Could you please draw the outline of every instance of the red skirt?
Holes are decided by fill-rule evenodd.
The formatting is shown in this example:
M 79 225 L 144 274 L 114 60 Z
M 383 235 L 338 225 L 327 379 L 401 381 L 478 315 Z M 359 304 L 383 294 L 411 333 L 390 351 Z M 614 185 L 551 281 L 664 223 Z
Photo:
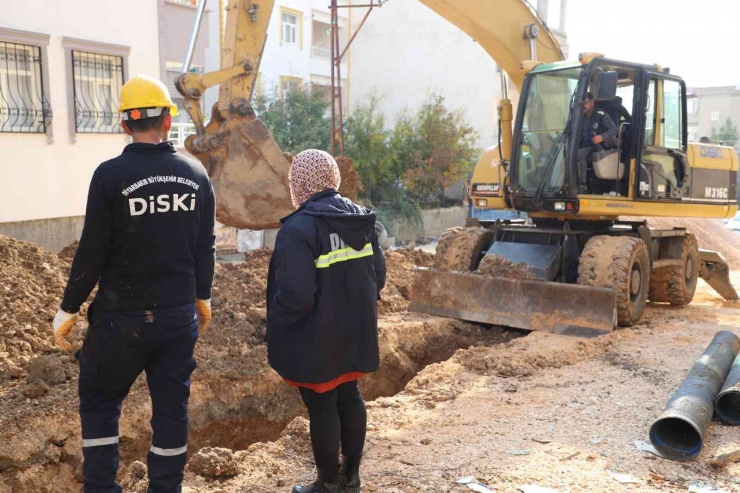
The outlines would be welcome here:
M 312 390 L 317 393 L 324 393 L 332 390 L 342 384 L 353 381 L 359 380 L 366 373 L 358 372 L 352 372 L 350 373 L 344 374 L 333 380 L 328 382 L 315 384 L 295 382 L 284 378 L 284 380 L 290 387 L 300 387 Z

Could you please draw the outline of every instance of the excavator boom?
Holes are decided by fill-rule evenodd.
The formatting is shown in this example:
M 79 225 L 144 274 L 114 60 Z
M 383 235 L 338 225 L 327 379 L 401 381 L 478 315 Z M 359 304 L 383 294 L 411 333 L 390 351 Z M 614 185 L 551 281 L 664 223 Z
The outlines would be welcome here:
M 545 63 L 550 63 L 565 60 L 564 56 L 557 40 L 530 5 L 525 0 L 418 0 L 423 4 L 472 37 L 506 73 L 517 89 L 521 90 L 525 74 L 521 69 L 521 63 L 530 60 L 535 60 Z

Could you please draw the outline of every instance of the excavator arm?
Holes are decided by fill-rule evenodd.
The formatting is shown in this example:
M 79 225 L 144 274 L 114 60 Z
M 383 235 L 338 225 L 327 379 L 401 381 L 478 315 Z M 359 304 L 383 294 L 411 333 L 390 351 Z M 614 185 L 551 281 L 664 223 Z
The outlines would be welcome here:
M 423 4 L 473 38 L 506 73 L 517 90 L 521 90 L 525 73 L 520 65 L 525 61 L 536 60 L 546 64 L 564 60 L 564 56 L 557 40 L 531 6 L 524 0 L 418 0 Z
M 186 140 L 186 149 L 201 161 L 211 177 L 217 198 L 217 218 L 224 225 L 256 230 L 277 227 L 279 218 L 292 211 L 287 175 L 290 164 L 264 124 L 254 113 L 250 100 L 265 44 L 270 19 L 274 6 L 274 0 L 228 0 L 224 37 L 221 49 L 221 70 L 203 75 L 187 73 L 187 66 L 175 85 L 185 99 L 185 107 L 194 122 L 197 133 Z M 532 59 L 550 62 L 564 59 L 559 44 L 536 13 L 525 0 L 419 0 L 424 4 L 474 38 L 510 77 L 516 88 L 520 90 L 524 75 L 522 68 Z M 505 84 L 499 109 L 504 153 L 507 160 L 511 147 L 512 123 L 512 109 Z M 210 121 L 205 125 L 199 101 L 206 89 L 219 84 L 219 102 L 213 107 Z

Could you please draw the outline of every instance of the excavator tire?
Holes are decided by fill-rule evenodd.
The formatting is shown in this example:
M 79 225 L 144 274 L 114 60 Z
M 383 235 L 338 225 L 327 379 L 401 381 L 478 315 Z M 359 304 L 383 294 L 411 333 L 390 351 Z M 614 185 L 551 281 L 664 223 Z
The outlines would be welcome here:
M 687 234 L 684 238 L 680 261 L 680 265 L 660 267 L 653 270 L 650 281 L 649 300 L 656 302 L 664 302 L 679 306 L 690 304 L 696 289 L 700 265 L 698 243 L 694 234 Z
M 435 269 L 442 271 L 474 271 L 479 265 L 483 251 L 489 247 L 493 237 L 493 231 L 484 228 L 476 227 L 463 228 L 459 227 L 447 229 L 440 239 L 436 248 L 435 259 Z
M 587 243 L 579 259 L 578 284 L 588 286 L 613 288 L 617 295 L 617 322 L 619 326 L 632 326 L 640 319 L 646 304 L 650 280 L 650 265 L 647 247 L 643 241 L 636 238 L 621 236 L 594 236 Z

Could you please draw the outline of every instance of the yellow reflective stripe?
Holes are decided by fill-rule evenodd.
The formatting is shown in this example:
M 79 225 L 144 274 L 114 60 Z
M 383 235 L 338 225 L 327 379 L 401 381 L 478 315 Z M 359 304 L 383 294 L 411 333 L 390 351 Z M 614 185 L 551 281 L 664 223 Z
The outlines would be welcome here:
M 316 268 L 326 268 L 336 263 L 364 257 L 373 256 L 373 250 L 372 246 L 369 242 L 363 249 L 359 251 L 355 250 L 350 247 L 334 251 L 328 254 L 320 256 L 315 262 Z

